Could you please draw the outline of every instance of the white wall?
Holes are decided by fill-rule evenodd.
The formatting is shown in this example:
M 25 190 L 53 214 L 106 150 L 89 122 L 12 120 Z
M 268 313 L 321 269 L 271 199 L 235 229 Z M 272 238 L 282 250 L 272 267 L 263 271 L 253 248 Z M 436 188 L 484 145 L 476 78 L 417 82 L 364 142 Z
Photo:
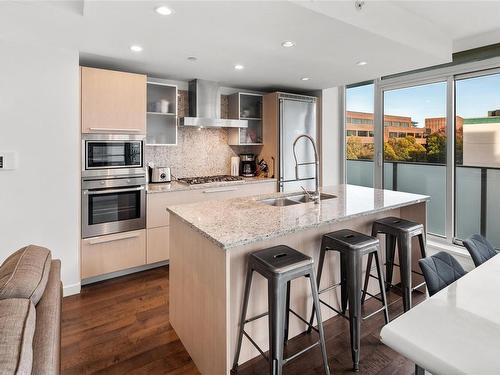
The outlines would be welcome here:
M 16 151 L 18 155 L 18 169 L 10 171 L 0 171 L 0 261 L 4 260 L 9 254 L 27 244 L 36 244 L 47 247 L 52 251 L 52 257 L 62 259 L 62 278 L 66 294 L 79 291 L 80 274 L 79 269 L 80 208 L 79 155 L 80 151 L 79 132 L 79 64 L 77 51 L 51 49 L 40 46 L 14 44 L 0 40 L 2 55 L 0 59 L 0 151 Z
M 340 121 L 341 107 L 339 98 L 341 88 L 336 87 L 322 90 L 322 127 L 321 131 L 322 135 L 322 145 L 321 149 L 322 155 L 322 186 L 336 185 L 342 183 L 341 178 L 341 168 L 343 161 L 341 157 L 342 139 L 341 141 L 342 127 Z

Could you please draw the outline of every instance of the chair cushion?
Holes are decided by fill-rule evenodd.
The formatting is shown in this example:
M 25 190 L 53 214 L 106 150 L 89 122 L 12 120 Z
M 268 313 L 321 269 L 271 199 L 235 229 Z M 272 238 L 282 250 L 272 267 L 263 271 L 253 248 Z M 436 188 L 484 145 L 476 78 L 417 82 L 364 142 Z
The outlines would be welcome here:
M 466 273 L 458 261 L 449 254 L 443 251 L 441 251 L 429 257 L 419 260 L 419 264 L 425 278 L 427 288 L 430 296 L 431 296 L 447 286 L 451 284 L 466 274 Z
M 19 250 L 6 259 L 0 267 L 0 299 L 17 298 L 28 298 L 36 305 L 39 301 L 45 289 L 49 275 L 51 260 L 51 254 L 49 250 L 43 247 L 33 245 L 29 245 Z
M 5 299 L 0 301 L 0 374 L 30 374 L 32 369 L 33 352 L 32 345 L 35 328 L 36 314 L 34 304 L 28 299 Z
M 478 234 L 474 234 L 467 239 L 463 241 L 464 245 L 469 252 L 471 256 L 476 267 L 477 267 L 497 254 L 492 244 L 484 237 Z

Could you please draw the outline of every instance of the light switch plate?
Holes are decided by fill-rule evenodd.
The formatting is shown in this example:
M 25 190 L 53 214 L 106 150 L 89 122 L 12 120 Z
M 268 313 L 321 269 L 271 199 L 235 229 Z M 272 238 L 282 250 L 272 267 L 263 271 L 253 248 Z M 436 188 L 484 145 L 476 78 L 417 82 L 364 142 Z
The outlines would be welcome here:
M 17 153 L 13 151 L 0 151 L 0 171 L 5 170 L 12 170 L 17 169 Z

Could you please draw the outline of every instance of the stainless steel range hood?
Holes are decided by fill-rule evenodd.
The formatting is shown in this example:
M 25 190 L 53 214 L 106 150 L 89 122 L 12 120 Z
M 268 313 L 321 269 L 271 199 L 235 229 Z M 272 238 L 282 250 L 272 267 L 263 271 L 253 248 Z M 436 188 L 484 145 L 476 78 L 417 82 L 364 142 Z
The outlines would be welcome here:
M 248 128 L 248 120 L 221 119 L 221 102 L 220 87 L 217 82 L 196 79 L 189 82 L 189 117 L 180 118 L 180 124 L 184 126 L 191 126 L 213 128 L 229 127 L 236 128 Z

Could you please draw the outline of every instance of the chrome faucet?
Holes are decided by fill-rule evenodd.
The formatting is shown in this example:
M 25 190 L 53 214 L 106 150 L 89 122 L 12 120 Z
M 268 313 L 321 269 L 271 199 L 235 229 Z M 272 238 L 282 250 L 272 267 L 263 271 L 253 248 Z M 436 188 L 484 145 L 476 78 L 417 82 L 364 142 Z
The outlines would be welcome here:
M 295 140 L 293 144 L 293 153 L 295 161 L 295 170 L 296 180 L 300 180 L 298 176 L 299 175 L 298 171 L 300 166 L 307 165 L 315 165 L 315 190 L 314 194 L 310 194 L 305 188 L 301 186 L 301 187 L 310 199 L 314 201 L 315 204 L 318 204 L 320 200 L 319 183 L 319 159 L 317 151 L 316 144 L 313 138 L 307 134 L 303 134 L 298 136 Z M 306 138 L 312 143 L 314 152 L 315 160 L 314 162 L 306 162 L 298 163 L 297 159 L 296 150 L 296 145 L 299 139 Z

